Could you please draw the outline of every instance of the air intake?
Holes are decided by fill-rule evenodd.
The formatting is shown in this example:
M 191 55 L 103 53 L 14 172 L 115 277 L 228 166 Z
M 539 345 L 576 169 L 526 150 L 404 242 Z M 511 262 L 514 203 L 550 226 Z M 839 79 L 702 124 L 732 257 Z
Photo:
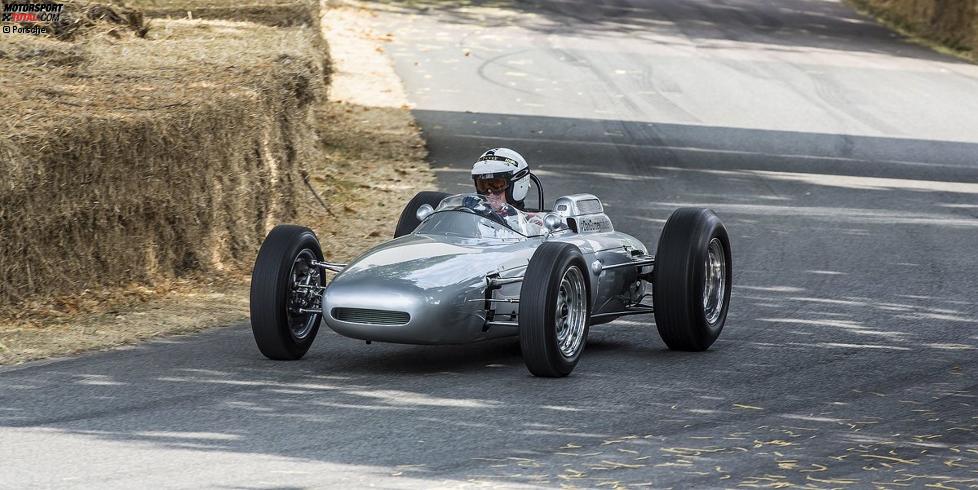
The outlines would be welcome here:
M 332 315 L 335 319 L 346 322 L 363 324 L 378 325 L 403 325 L 408 323 L 410 319 L 410 315 L 406 312 L 355 308 L 333 308 Z

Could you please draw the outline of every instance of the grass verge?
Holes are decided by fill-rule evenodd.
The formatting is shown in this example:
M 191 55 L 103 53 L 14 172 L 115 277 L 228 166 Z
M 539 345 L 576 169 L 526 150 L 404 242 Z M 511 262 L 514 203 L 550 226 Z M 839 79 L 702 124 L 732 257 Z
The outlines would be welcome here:
M 850 5 L 862 14 L 874 17 L 878 22 L 899 33 L 911 41 L 942 53 L 972 62 L 978 62 L 978 0 L 943 1 L 939 0 L 846 0 Z

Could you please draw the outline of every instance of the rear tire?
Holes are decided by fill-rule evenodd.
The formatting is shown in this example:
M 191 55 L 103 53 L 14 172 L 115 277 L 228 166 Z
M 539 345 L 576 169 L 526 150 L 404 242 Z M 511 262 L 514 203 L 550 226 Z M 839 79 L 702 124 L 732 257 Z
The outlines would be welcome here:
M 298 297 L 294 285 L 297 277 L 309 278 L 311 285 L 323 286 L 323 278 L 320 270 L 311 265 L 312 260 L 325 260 L 317 238 L 309 228 L 293 225 L 278 225 L 270 232 L 261 246 L 253 270 L 250 299 L 250 315 L 253 334 L 258 347 L 262 354 L 273 360 L 298 360 L 308 351 L 319 329 L 322 315 L 313 313 L 302 314 L 295 311 L 297 302 L 314 299 L 302 290 Z
M 659 240 L 655 258 L 653 293 L 655 323 L 661 338 L 671 350 L 702 351 L 710 347 L 718 337 L 724 325 L 729 305 L 732 280 L 731 250 L 727 231 L 713 210 L 697 208 L 680 208 L 672 213 L 665 225 Z
M 555 242 L 544 242 L 534 253 L 529 262 L 522 285 L 519 314 L 519 336 L 522 355 L 529 372 L 536 376 L 547 377 L 561 377 L 569 375 L 576 365 L 585 346 L 588 333 L 590 313 L 589 274 L 584 258 L 579 249 L 574 244 Z
M 395 229 L 394 238 L 406 235 L 414 231 L 421 222 L 417 219 L 416 213 L 419 207 L 424 204 L 428 204 L 433 207 L 437 207 L 440 201 L 451 194 L 433 191 L 422 191 L 415 195 L 408 203 L 402 211 Z

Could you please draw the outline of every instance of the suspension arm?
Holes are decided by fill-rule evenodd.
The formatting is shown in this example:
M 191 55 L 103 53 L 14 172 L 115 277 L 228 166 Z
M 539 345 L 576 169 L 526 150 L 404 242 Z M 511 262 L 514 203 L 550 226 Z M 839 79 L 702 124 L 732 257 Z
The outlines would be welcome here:
M 341 272 L 349 264 L 335 263 L 324 261 L 318 261 L 314 260 L 310 262 L 314 266 L 331 271 L 336 272 Z

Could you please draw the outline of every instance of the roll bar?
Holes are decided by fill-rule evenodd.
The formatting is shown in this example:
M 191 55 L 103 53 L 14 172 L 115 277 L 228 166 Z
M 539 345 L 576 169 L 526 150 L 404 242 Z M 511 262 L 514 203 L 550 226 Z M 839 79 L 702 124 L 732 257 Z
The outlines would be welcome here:
M 544 209 L 544 192 L 543 187 L 541 182 L 536 175 L 531 172 L 529 176 L 534 183 L 537 189 L 538 197 L 538 206 L 537 210 L 542 212 Z

